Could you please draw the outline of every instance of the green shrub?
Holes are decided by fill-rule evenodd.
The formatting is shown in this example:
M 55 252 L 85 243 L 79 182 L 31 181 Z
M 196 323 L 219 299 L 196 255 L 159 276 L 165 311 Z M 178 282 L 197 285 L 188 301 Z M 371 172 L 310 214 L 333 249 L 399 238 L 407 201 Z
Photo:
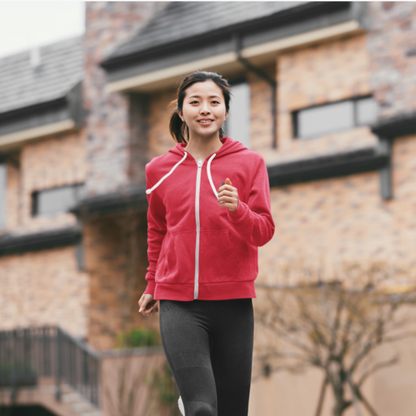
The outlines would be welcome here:
M 157 331 L 145 328 L 137 328 L 126 333 L 118 335 L 117 344 L 117 348 L 129 348 L 146 347 L 150 347 L 161 346 L 161 341 L 159 331 Z

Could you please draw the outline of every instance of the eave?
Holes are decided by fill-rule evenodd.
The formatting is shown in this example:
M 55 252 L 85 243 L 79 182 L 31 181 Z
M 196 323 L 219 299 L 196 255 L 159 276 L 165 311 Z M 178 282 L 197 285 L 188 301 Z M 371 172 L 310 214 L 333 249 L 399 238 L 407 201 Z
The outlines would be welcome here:
M 66 94 L 49 101 L 17 109 L 0 114 L 0 153 L 5 153 L 15 150 L 30 141 L 37 140 L 53 135 L 77 130 L 82 126 L 83 122 L 84 112 L 82 108 L 82 86 L 81 82 L 76 85 Z
M 77 226 L 45 231 L 41 231 L 36 233 L 26 234 L 21 235 L 5 234 L 0 236 L 0 256 L 2 256 L 26 252 L 45 250 L 50 249 L 78 244 L 80 242 L 82 235 L 81 229 Z
M 114 192 L 112 193 L 85 198 L 79 202 L 77 206 L 71 210 L 71 212 L 81 217 L 93 215 L 106 215 L 129 210 L 134 210 L 142 212 L 146 212 L 148 206 L 146 192 L 146 185 L 138 185 L 127 190 Z
M 107 88 L 109 92 L 136 91 L 149 91 L 176 86 L 183 75 L 196 70 L 211 70 L 216 71 L 227 77 L 245 70 L 238 59 L 233 40 L 237 33 L 241 40 L 240 55 L 255 64 L 260 65 L 274 62 L 278 54 L 287 50 L 347 36 L 351 36 L 364 31 L 365 5 L 353 2 L 343 2 L 327 4 L 313 3 L 294 9 L 289 13 L 278 14 L 271 19 L 265 18 L 226 28 L 219 33 L 213 32 L 205 35 L 200 40 L 198 36 L 182 39 L 180 43 L 167 43 L 139 53 L 111 58 L 101 63 L 107 72 Z
M 379 170 L 388 164 L 389 158 L 389 154 L 380 147 L 367 147 L 361 149 L 340 153 L 299 160 L 271 165 L 267 167 L 271 187 L 276 186 L 283 186 L 296 183 L 306 182 L 344 176 L 365 172 Z
M 416 112 L 413 112 L 386 119 L 379 120 L 376 124 L 371 127 L 372 132 L 380 138 L 393 138 L 412 134 L 416 134 Z

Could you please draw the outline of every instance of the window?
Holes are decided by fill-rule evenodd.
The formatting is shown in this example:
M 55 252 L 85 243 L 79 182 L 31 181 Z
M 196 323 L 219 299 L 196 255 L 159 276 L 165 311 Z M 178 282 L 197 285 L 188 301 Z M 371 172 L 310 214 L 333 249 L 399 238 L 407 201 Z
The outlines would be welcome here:
M 85 194 L 85 188 L 84 184 L 78 184 L 74 185 L 64 186 L 34 192 L 32 195 L 32 215 L 37 216 L 53 215 L 66 212 L 76 204 Z
M 295 138 L 305 139 L 322 136 L 323 135 L 351 129 L 356 127 L 370 124 L 376 121 L 377 115 L 377 102 L 371 97 L 362 97 L 303 109 L 293 112 L 293 118 L 294 134 Z
M 4 164 L 0 164 L 0 230 L 6 227 L 6 185 L 7 187 L 6 178 L 6 165 Z
M 224 126 L 226 135 L 235 140 L 239 141 L 248 148 L 250 147 L 250 85 L 246 82 L 242 82 L 231 85 L 231 91 L 232 93 L 230 105 L 230 111 Z

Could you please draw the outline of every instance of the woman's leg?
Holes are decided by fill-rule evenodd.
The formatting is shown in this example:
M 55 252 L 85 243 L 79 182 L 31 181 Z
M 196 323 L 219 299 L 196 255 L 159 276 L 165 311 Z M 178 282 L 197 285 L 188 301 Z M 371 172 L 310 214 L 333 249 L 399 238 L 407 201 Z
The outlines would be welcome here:
M 214 317 L 216 324 L 213 334 L 213 341 L 211 355 L 211 359 L 216 385 L 218 405 L 218 416 L 247 416 L 248 410 L 252 365 L 254 320 L 252 303 L 252 299 L 234 299 L 236 300 L 217 301 Z
M 160 328 L 163 346 L 169 364 L 184 403 L 186 416 L 217 416 L 217 395 L 214 376 L 211 364 L 210 351 L 210 323 L 206 318 L 204 310 L 198 301 L 189 302 L 171 301 L 162 300 L 160 314 Z

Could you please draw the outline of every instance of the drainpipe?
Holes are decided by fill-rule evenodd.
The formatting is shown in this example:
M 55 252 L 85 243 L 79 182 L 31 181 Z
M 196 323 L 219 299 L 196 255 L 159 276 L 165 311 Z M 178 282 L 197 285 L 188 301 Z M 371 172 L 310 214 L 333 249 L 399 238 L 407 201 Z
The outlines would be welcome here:
M 234 49 L 236 53 L 238 61 L 249 71 L 254 73 L 261 78 L 268 82 L 272 89 L 272 103 L 271 107 L 273 128 L 272 131 L 272 148 L 277 148 L 277 102 L 276 104 L 277 96 L 277 83 L 274 79 L 270 78 L 268 74 L 261 69 L 255 66 L 249 61 L 241 55 L 241 36 L 237 33 L 233 33 L 233 39 Z

